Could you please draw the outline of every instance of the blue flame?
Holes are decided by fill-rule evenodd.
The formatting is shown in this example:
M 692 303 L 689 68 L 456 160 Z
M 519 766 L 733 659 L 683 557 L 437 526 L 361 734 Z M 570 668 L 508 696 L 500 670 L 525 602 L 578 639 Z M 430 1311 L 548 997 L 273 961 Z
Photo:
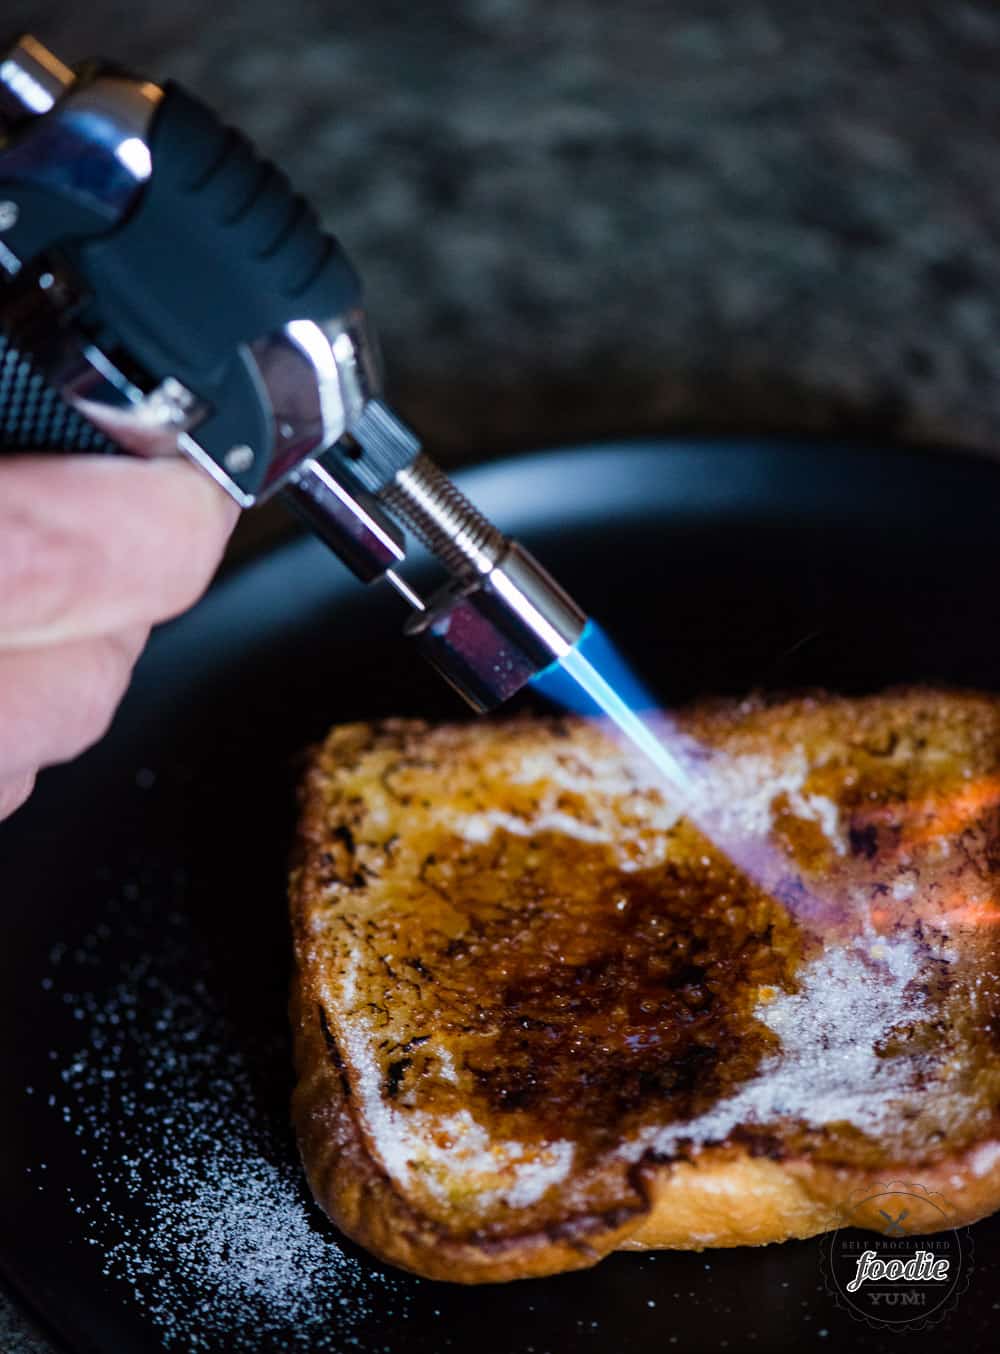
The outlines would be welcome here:
M 655 765 L 664 777 L 676 788 L 683 791 L 689 787 L 689 778 L 683 766 L 637 712 L 655 710 L 656 702 L 609 639 L 592 620 L 588 621 L 581 638 L 568 654 L 535 676 L 532 683 L 546 698 L 575 713 L 608 717 Z

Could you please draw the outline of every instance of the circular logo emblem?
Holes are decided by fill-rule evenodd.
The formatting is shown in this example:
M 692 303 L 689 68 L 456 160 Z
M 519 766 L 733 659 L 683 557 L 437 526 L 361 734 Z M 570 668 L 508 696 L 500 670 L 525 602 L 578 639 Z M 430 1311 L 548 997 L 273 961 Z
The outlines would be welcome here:
M 935 1324 L 954 1308 L 972 1277 L 972 1241 L 968 1230 L 949 1226 L 953 1211 L 945 1201 L 920 1185 L 895 1182 L 855 1197 L 839 1210 L 841 1225 L 821 1239 L 825 1283 L 838 1305 L 873 1328 L 913 1331 Z

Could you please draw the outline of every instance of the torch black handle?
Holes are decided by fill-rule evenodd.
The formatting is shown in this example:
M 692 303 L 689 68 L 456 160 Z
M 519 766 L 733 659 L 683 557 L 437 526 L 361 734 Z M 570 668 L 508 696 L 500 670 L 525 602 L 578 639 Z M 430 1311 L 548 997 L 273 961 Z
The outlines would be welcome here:
M 36 167 L 59 156 L 54 113 L 23 129 L 12 150 L 0 156 L 0 190 L 21 211 L 17 227 L 5 237 L 21 258 L 24 275 L 56 258 L 65 260 L 82 295 L 74 321 L 101 352 L 122 356 L 124 369 L 142 372 L 152 386 L 172 377 L 196 395 L 209 412 L 198 427 L 198 442 L 219 462 L 230 448 L 243 444 L 267 453 L 273 443 L 272 415 L 247 348 L 295 320 L 326 322 L 361 307 L 361 286 L 353 267 L 333 236 L 323 230 L 313 210 L 277 168 L 259 156 L 248 140 L 176 84 L 166 84 L 146 135 L 152 173 L 125 217 L 111 226 L 81 211 L 77 201 L 63 201 L 63 180 L 58 173 L 37 174 Z M 112 445 L 52 396 L 14 345 L 23 342 L 14 328 L 0 351 L 0 448 L 58 445 L 70 449 L 112 449 Z M 254 465 L 237 477 L 243 491 L 257 493 L 270 456 L 258 453 Z
M 275 166 L 260 158 L 244 135 L 226 126 L 205 105 L 169 82 L 151 128 L 149 141 L 153 173 L 137 206 L 121 226 L 79 246 L 81 270 L 138 361 L 156 372 L 194 380 L 227 361 L 233 349 L 297 319 L 326 320 L 361 303 L 358 276 L 334 238 L 323 230 L 313 210 Z

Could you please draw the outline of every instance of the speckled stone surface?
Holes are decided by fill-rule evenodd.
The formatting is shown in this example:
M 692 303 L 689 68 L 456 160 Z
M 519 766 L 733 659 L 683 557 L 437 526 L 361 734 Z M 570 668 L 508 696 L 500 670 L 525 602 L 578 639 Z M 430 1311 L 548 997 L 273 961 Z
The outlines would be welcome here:
M 749 431 L 833 434 L 1000 449 L 1000 10 L 986 3 L 868 3 L 861 0 L 702 0 L 614 5 L 597 0 L 455 0 L 423 6 L 389 0 L 346 6 L 315 0 L 166 0 L 4 0 L 4 28 L 29 27 L 72 59 L 98 51 L 189 84 L 252 134 L 311 193 L 364 272 L 396 403 L 450 463 L 508 449 L 619 433 Z M 0 1324 L 4 1354 L 35 1353 Z
M 349 7 L 308 0 L 265 5 L 252 0 L 177 0 L 154 6 L 129 0 L 5 0 L 4 21 L 29 25 L 73 58 L 97 50 L 186 81 L 241 124 L 311 192 L 365 273 L 397 403 L 449 459 L 604 434 L 672 430 L 814 431 L 984 446 L 1000 443 L 1000 13 L 990 4 L 800 0 L 603 4 L 593 0 L 469 0 L 424 6 L 385 0 Z

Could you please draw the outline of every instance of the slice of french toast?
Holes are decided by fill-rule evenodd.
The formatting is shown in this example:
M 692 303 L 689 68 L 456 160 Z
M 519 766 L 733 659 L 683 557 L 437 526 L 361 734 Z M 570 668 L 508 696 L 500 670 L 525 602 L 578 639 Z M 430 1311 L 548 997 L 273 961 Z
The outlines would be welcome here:
M 296 967 L 292 1005 L 298 1078 L 292 1113 L 314 1196 L 343 1231 L 387 1261 L 428 1276 L 468 1282 L 509 1279 L 589 1265 L 614 1248 L 733 1246 L 810 1236 L 839 1224 L 842 1208 L 888 1181 L 906 1181 L 936 1200 L 917 1229 L 964 1224 L 1000 1206 L 1000 699 L 972 694 L 910 689 L 864 699 L 813 697 L 772 705 L 758 700 L 693 709 L 663 731 L 684 740 L 693 786 L 682 804 L 651 768 L 593 721 L 530 719 L 436 727 L 401 721 L 334 728 L 308 767 L 291 895 Z

